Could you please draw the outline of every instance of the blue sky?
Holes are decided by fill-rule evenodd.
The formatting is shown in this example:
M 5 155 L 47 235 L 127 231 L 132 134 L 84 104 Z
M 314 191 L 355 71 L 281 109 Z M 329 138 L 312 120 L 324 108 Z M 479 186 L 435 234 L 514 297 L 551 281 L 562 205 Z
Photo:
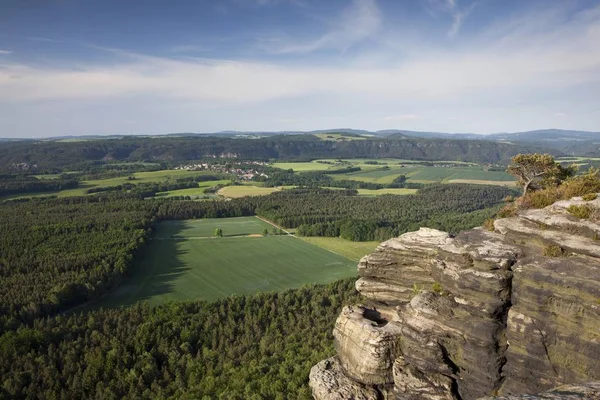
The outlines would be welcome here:
M 487 133 L 556 128 L 600 131 L 600 1 L 596 0 L 326 0 L 190 0 L 184 1 L 0 0 L 0 137 L 33 137 L 94 134 L 151 134 L 183 132 L 307 130 L 343 127 L 372 130 L 389 129 Z

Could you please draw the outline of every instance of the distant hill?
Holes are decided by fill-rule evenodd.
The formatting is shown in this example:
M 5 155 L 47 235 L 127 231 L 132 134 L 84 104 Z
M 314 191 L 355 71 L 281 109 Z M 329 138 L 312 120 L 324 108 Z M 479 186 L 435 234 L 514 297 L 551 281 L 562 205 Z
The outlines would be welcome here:
M 125 137 L 121 139 L 97 140 L 66 140 L 30 142 L 0 142 L 0 170 L 12 170 L 23 164 L 36 165 L 38 169 L 49 170 L 67 167 L 85 169 L 86 165 L 130 161 L 178 163 L 209 158 L 230 158 L 264 160 L 272 159 L 305 161 L 321 158 L 392 158 L 433 161 L 438 160 L 460 161 L 484 163 L 504 163 L 518 153 L 550 152 L 556 155 L 564 155 L 560 152 L 531 145 L 519 145 L 491 141 L 409 138 L 366 138 L 359 140 L 322 140 L 314 135 L 290 135 L 281 134 L 270 137 L 256 138 L 232 138 L 197 135 L 189 137 L 166 136 L 160 137 Z
M 544 130 L 540 130 L 512 133 L 503 133 L 487 135 L 487 138 L 498 140 L 525 141 L 542 141 L 546 142 L 559 141 L 565 142 L 566 141 L 575 141 L 600 140 L 600 132 L 579 131 L 573 130 L 546 129 Z

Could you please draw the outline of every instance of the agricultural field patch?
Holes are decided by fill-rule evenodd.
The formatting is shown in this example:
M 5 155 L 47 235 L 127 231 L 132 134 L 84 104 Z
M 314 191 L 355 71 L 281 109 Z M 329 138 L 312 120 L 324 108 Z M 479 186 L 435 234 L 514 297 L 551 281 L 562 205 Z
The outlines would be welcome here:
M 356 242 L 350 241 L 337 237 L 301 237 L 301 240 L 345 257 L 357 263 L 363 257 L 373 252 L 380 243 L 376 241 Z
M 277 236 L 263 236 L 262 231 L 273 226 L 255 217 L 182 221 L 166 221 L 158 224 L 154 238 L 140 257 L 139 265 L 129 278 L 114 291 L 90 307 L 113 307 L 133 304 L 138 301 L 147 301 L 152 304 L 174 301 L 202 299 L 209 301 L 233 295 L 246 295 L 262 291 L 282 290 L 299 287 L 305 284 L 325 283 L 356 275 L 356 261 L 289 235 Z M 211 238 L 216 228 L 223 228 L 224 238 Z
M 470 184 L 491 185 L 511 187 L 517 187 L 517 181 L 503 181 L 483 180 L 479 180 L 459 179 L 451 179 L 445 183 L 464 184 Z
M 488 171 L 484 170 L 480 167 L 418 167 L 405 174 L 410 181 L 425 182 L 429 183 L 436 182 L 442 182 L 457 179 L 497 181 L 514 181 L 514 177 L 502 171 Z
M 407 173 L 407 171 L 411 169 L 397 166 L 398 167 L 392 167 L 388 169 L 382 170 L 361 171 L 347 174 L 336 174 L 330 176 L 336 180 L 352 180 L 372 183 L 387 184 L 391 183 L 399 176 Z M 377 167 L 382 169 L 382 166 Z
M 382 189 L 375 190 L 367 189 L 358 189 L 359 195 L 366 196 L 373 196 L 390 194 L 393 195 L 404 195 L 415 194 L 417 191 L 417 189 L 395 188 L 386 188 Z
M 291 169 L 295 172 L 320 171 L 324 171 L 335 168 L 333 165 L 329 164 L 319 163 L 314 161 L 312 162 L 292 162 L 288 163 L 284 162 L 280 162 L 271 164 L 271 166 L 277 168 L 285 170 Z
M 156 193 L 156 197 L 190 196 L 192 198 L 202 198 L 206 197 L 211 198 L 216 198 L 217 196 L 211 193 L 207 194 L 206 195 L 205 190 L 211 187 L 221 184 L 223 185 L 228 184 L 232 181 L 229 180 L 221 180 L 217 181 L 212 181 L 198 182 L 199 188 L 190 188 L 174 190 L 164 192 L 160 192 Z
M 238 198 L 248 196 L 256 196 L 267 195 L 279 191 L 284 190 L 284 187 L 263 187 L 244 185 L 239 185 L 235 186 L 228 186 L 223 188 L 218 191 L 218 194 L 224 197 L 229 198 Z

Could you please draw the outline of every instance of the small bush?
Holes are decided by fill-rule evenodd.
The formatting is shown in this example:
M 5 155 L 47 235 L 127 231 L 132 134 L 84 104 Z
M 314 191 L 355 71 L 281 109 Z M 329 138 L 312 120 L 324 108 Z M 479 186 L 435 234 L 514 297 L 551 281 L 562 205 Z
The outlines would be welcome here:
M 488 219 L 484 221 L 483 227 L 489 231 L 493 232 L 495 230 L 494 223 L 495 220 L 493 219 Z
M 559 246 L 554 245 L 550 245 L 546 247 L 545 247 L 543 251 L 543 255 L 549 257 L 566 257 L 567 253 L 564 249 Z
M 596 200 L 598 196 L 597 195 L 596 193 L 590 193 L 583 196 L 583 198 L 584 201 L 591 201 Z
M 434 282 L 432 285 L 432 291 L 439 294 L 443 294 L 443 288 L 441 284 L 437 282 Z
M 569 199 L 573 197 L 582 196 L 594 193 L 594 194 L 600 192 L 600 171 L 592 168 L 589 172 L 583 175 L 576 176 L 565 181 L 560 187 L 561 197 L 564 199 Z
M 570 214 L 578 218 L 582 219 L 586 219 L 590 218 L 593 212 L 593 208 L 587 205 L 571 205 L 567 210 Z
M 515 216 L 517 212 L 517 210 L 515 206 L 511 204 L 504 207 L 498 211 L 497 216 L 499 218 L 507 218 Z
M 552 187 L 546 189 L 530 192 L 523 196 L 519 204 L 521 208 L 530 209 L 532 208 L 537 209 L 544 208 L 551 205 L 562 198 L 557 188 Z
M 412 292 L 412 296 L 410 297 L 414 297 L 422 292 L 423 288 L 418 286 L 417 283 L 413 283 Z

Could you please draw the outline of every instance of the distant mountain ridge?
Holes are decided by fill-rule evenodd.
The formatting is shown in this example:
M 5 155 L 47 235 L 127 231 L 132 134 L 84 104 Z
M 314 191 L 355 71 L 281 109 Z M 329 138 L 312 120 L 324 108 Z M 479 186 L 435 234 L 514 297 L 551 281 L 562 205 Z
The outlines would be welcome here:
M 31 140 L 59 140 L 80 139 L 93 140 L 120 139 L 126 137 L 169 137 L 176 136 L 180 137 L 195 136 L 240 137 L 267 137 L 281 135 L 294 135 L 332 133 L 338 133 L 371 136 L 383 138 L 396 138 L 409 137 L 439 139 L 455 139 L 517 141 L 539 141 L 600 140 L 600 132 L 577 130 L 545 129 L 519 132 L 486 134 L 470 133 L 455 133 L 428 131 L 416 131 L 397 129 L 391 129 L 374 131 L 345 128 L 328 129 L 305 131 L 243 131 L 229 130 L 214 132 L 178 132 L 153 135 L 139 134 L 120 134 L 102 135 L 98 134 L 86 135 L 67 135 L 35 139 L 31 138 L 24 139 L 14 138 L 0 138 L 0 141 Z

